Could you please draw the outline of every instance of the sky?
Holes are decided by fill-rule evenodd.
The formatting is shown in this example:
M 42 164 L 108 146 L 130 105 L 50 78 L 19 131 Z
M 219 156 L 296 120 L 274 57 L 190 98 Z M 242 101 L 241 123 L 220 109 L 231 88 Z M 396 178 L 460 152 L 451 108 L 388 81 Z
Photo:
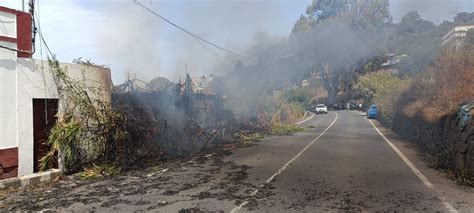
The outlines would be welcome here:
M 95 63 L 111 67 L 114 84 L 119 84 L 129 76 L 145 79 L 161 76 L 176 80 L 185 73 L 185 66 L 191 75 L 210 74 L 219 64 L 229 60 L 234 60 L 238 58 L 198 41 L 136 5 L 133 0 L 36 0 L 37 13 L 44 37 L 50 48 L 62 62 L 69 62 L 78 57 L 90 59 Z M 247 49 L 258 41 L 258 37 L 265 36 L 276 39 L 288 36 L 295 22 L 313 0 L 139 0 L 139 2 L 191 32 L 234 52 L 245 55 Z M 422 17 L 436 23 L 451 19 L 458 12 L 465 11 L 474 12 L 474 0 L 391 0 L 391 12 L 396 23 L 407 11 L 418 10 Z M 0 0 L 0 5 L 21 10 L 21 0 Z M 46 53 L 38 47 L 35 58 L 46 58 Z

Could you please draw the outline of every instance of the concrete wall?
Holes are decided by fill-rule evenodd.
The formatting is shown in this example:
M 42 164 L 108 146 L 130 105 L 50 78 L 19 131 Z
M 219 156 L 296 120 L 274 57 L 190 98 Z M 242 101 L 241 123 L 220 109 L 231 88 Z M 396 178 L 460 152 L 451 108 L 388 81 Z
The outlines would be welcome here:
M 33 103 L 32 105 L 33 98 L 59 98 L 56 85 L 51 72 L 47 61 L 18 58 L 17 76 L 17 86 L 18 101 L 17 105 L 18 111 L 18 141 L 19 163 L 18 174 L 19 176 L 33 173 Z M 112 86 L 111 77 L 111 73 L 109 69 L 83 65 L 62 63 L 60 66 L 66 69 L 68 76 L 85 86 L 93 99 L 98 99 L 107 101 L 111 101 L 111 90 Z M 60 115 L 65 100 L 60 99 L 59 102 L 60 107 L 59 113 Z
M 16 147 L 17 145 L 17 131 L 16 108 L 17 110 L 16 99 L 17 95 L 16 88 L 16 54 L 12 51 L 0 48 L 0 116 L 0 149 Z M 0 45 L 7 46 L 14 48 L 17 46 L 13 43 L 5 42 L 0 42 Z
M 18 127 L 18 144 L 19 162 L 18 175 L 20 176 L 33 173 L 33 113 L 33 98 L 58 98 L 57 89 L 52 76 L 50 72 L 46 71 L 42 71 L 36 67 L 36 61 L 32 59 L 26 59 L 18 58 L 17 75 L 17 109 L 18 117 L 17 115 Z
M 48 62 L 44 61 L 31 59 L 31 14 L 0 6 L 0 45 L 7 48 L 0 48 L 0 164 L 0 180 L 6 177 L 19 176 L 33 173 L 34 152 L 33 131 L 33 99 L 54 99 L 59 98 L 59 114 L 61 114 L 61 108 L 67 100 L 67 96 L 63 101 L 59 96 L 57 86 L 49 69 Z M 67 69 L 70 77 L 84 86 L 93 99 L 98 99 L 110 102 L 112 86 L 110 70 L 105 68 L 74 64 L 60 64 L 63 68 Z
M 17 38 L 17 31 L 16 14 L 0 11 L 0 36 L 2 36 L 12 38 Z
M 463 26 L 458 26 L 454 28 L 448 33 L 443 37 L 442 44 L 443 47 L 453 48 L 456 49 L 460 47 L 464 44 L 464 41 L 468 31 L 472 29 L 474 29 L 474 25 L 467 25 Z
M 58 91 L 47 61 L 21 58 L 14 58 L 16 57 L 13 51 L 5 52 L 3 51 L 0 60 L 0 113 L 1 117 L 0 122 L 0 150 L 10 148 L 18 147 L 18 175 L 20 176 L 33 173 L 33 99 L 38 98 L 42 99 L 51 98 L 58 98 Z M 61 67 L 66 69 L 69 76 L 86 87 L 89 93 L 93 99 L 98 99 L 110 102 L 112 85 L 111 78 L 111 73 L 109 69 L 83 65 L 71 64 L 61 64 Z M 60 111 L 63 104 L 65 100 L 60 100 Z
M 89 94 L 92 99 L 99 99 L 107 102 L 111 102 L 112 83 L 111 76 L 111 72 L 109 68 L 105 68 L 80 64 L 60 63 L 60 66 L 65 69 L 69 77 L 70 77 L 79 83 L 85 86 Z M 41 61 L 37 61 L 37 66 L 40 66 Z M 48 64 L 46 62 L 42 64 Z M 45 69 L 49 69 L 46 66 Z
M 6 49 L 17 49 L 17 31 L 16 14 L 5 11 L 0 11 L 0 45 L 6 48 L 0 48 L 0 179 L 3 179 L 17 176 L 18 166 L 17 129 L 16 109 L 17 109 L 16 100 L 17 96 L 16 89 L 16 62 L 17 53 L 14 51 Z

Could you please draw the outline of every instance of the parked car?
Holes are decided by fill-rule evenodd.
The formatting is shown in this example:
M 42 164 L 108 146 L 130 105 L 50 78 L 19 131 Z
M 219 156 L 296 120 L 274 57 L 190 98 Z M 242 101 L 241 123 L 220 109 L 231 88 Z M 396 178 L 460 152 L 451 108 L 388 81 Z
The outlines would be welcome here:
M 327 111 L 327 106 L 323 104 L 318 104 L 317 106 L 316 104 L 315 113 L 318 114 L 322 113 L 327 114 L 328 110 Z
M 466 102 L 462 103 L 458 109 L 457 115 L 456 118 L 456 125 L 458 125 L 461 129 L 461 131 L 465 131 L 464 130 L 471 120 L 474 120 L 474 101 L 470 101 L 472 102 Z
M 335 110 L 342 110 L 343 109 L 342 104 L 337 103 L 335 104 L 331 107 Z
M 373 119 L 377 118 L 377 105 L 371 105 L 368 111 L 367 112 L 367 118 L 369 119 Z

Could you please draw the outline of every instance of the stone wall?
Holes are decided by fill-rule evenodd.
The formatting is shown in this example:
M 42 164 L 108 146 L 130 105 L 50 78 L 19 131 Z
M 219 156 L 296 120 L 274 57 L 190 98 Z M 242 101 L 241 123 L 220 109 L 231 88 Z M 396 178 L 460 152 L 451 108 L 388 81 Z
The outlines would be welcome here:
M 400 136 L 417 145 L 420 149 L 427 157 L 434 167 L 442 169 L 447 169 L 453 171 L 457 174 L 465 176 L 471 179 L 474 177 L 474 109 L 471 109 L 467 114 L 461 115 L 459 111 L 450 115 L 445 116 L 438 120 L 432 122 L 428 121 L 419 113 L 412 117 L 408 117 L 402 112 L 397 112 L 391 122 L 381 119 L 381 123 L 390 128 Z

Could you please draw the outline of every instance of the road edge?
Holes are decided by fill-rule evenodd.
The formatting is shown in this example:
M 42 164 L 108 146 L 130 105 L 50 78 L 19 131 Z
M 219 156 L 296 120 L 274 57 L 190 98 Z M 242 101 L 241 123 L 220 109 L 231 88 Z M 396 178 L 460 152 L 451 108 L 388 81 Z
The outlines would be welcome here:
M 312 119 L 315 115 L 314 113 L 310 112 L 308 112 L 312 115 L 308 118 L 306 119 L 305 120 L 303 116 L 303 120 L 299 122 L 295 123 L 298 125 L 302 124 Z
M 411 160 L 407 158 L 403 152 L 402 152 L 381 132 L 373 122 L 373 121 L 369 119 L 368 121 L 377 132 L 392 149 L 402 160 L 418 178 L 427 188 L 434 190 L 434 186 L 424 174 L 413 164 Z M 443 196 L 437 195 L 438 198 L 449 212 L 453 213 L 457 213 L 458 211 L 448 202 L 446 200 Z M 435 194 L 437 194 L 436 191 Z

